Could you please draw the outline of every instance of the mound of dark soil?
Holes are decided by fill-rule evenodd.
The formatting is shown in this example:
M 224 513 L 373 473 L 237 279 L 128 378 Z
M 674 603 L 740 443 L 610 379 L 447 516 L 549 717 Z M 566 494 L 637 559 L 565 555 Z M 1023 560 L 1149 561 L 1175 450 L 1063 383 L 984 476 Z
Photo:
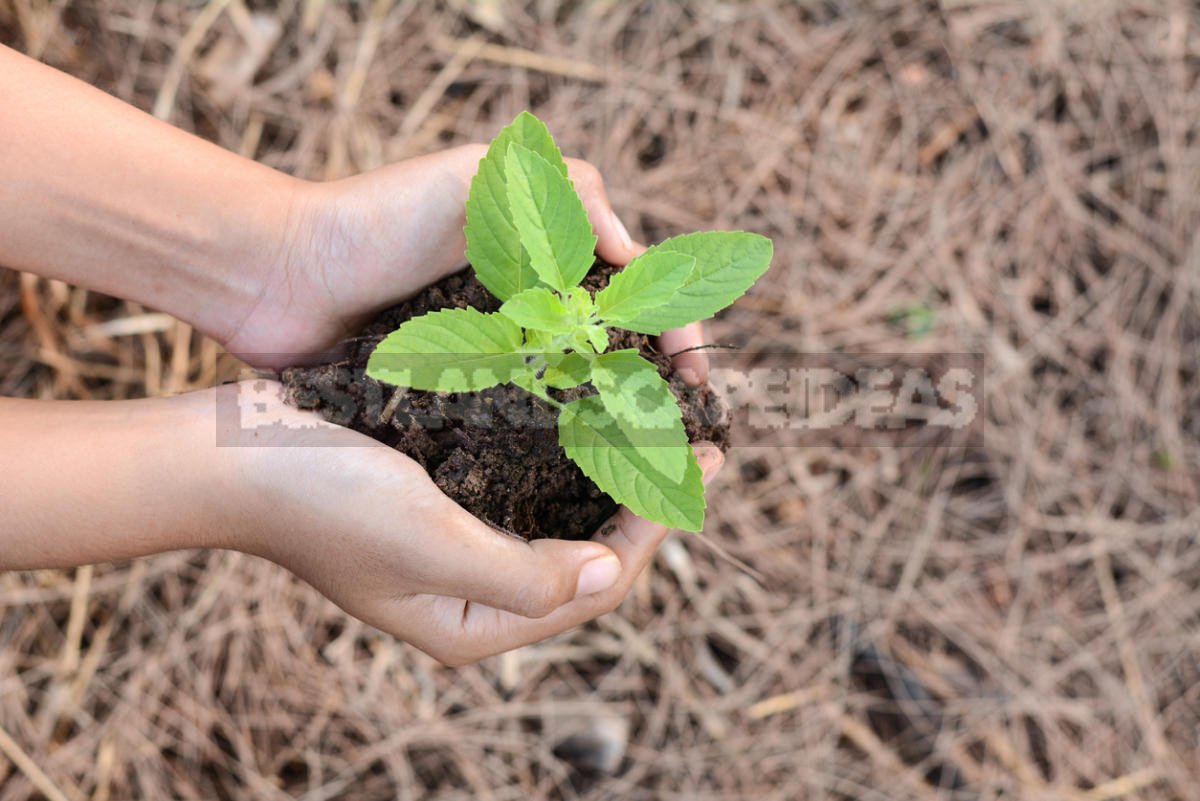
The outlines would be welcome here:
M 287 369 L 282 376 L 288 402 L 300 408 L 315 410 L 332 422 L 352 428 L 401 451 L 420 463 L 446 494 L 477 517 L 498 528 L 529 539 L 548 537 L 583 539 L 591 536 L 601 523 L 616 511 L 617 505 L 570 461 L 557 443 L 556 411 L 512 384 L 470 394 L 443 394 L 396 388 L 365 376 L 367 360 L 379 341 L 406 320 L 437 309 L 470 306 L 486 311 L 495 311 L 500 304 L 466 268 L 425 289 L 422 293 L 381 313 L 350 344 L 349 358 L 335 363 Z M 671 370 L 669 357 L 655 349 L 649 336 L 612 329 L 610 349 L 636 348 L 658 367 L 680 402 L 690 441 L 708 440 L 724 448 L 729 434 L 725 407 L 709 387 L 690 388 Z M 602 287 L 616 268 L 598 260 L 583 285 L 594 291 Z

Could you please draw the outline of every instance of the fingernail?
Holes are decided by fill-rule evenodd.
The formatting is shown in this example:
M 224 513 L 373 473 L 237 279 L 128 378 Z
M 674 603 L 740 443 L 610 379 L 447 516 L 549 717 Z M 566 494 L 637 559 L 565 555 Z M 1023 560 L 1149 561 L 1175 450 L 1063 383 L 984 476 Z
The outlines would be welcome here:
M 724 462 L 724 454 L 713 443 L 693 443 L 693 449 L 702 472 L 702 480 L 706 484 L 718 473 Z
M 687 385 L 695 387 L 700 385 L 700 381 L 697 373 L 692 367 L 681 367 L 676 370 L 680 377 Z
M 632 249 L 632 239 L 626 228 L 614 211 L 610 211 L 610 214 L 613 226 L 617 232 L 620 239 L 625 250 L 628 251 Z
M 621 564 L 617 556 L 604 556 L 590 561 L 584 564 L 580 571 L 575 596 L 576 598 L 600 592 L 609 588 L 615 584 L 621 573 Z

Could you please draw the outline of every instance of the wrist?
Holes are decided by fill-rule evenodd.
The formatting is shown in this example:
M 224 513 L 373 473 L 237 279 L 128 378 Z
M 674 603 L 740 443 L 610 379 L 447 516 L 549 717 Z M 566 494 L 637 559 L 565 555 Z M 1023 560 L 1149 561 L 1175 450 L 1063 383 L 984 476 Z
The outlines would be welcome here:
M 95 404 L 98 419 L 116 418 L 111 429 L 103 429 L 103 438 L 96 443 L 97 450 L 129 453 L 128 459 L 117 458 L 114 473 L 120 484 L 113 489 L 130 500 L 112 504 L 115 509 L 130 516 L 130 530 L 141 534 L 125 545 L 131 556 L 190 548 L 237 548 L 235 533 L 226 525 L 225 510 L 232 500 L 229 489 L 234 483 L 216 434 L 217 407 L 214 390 L 205 390 L 169 397 Z
M 0 498 L 8 516 L 0 536 L 0 569 L 58 568 L 127 559 L 165 551 L 195 547 L 229 547 L 218 516 L 224 480 L 214 447 L 211 393 L 198 393 L 198 397 L 103 402 L 6 400 L 0 403 L 0 470 L 6 477 Z
M 264 328 L 263 312 L 269 313 L 280 298 L 292 295 L 297 289 L 297 279 L 303 279 L 311 261 L 306 235 L 311 231 L 314 201 L 313 184 L 247 161 L 250 170 L 258 173 L 258 179 L 244 184 L 248 191 L 229 205 L 218 198 L 210 224 L 210 246 L 204 249 L 202 272 L 217 279 L 215 290 L 195 298 L 183 317 L 233 351 L 237 351 L 244 343 L 258 349 L 258 330 Z
M 351 250 L 362 243 L 354 232 L 362 230 L 362 225 L 352 221 L 353 211 L 340 182 L 316 183 L 283 176 L 286 180 L 272 190 L 274 210 L 262 216 L 243 244 L 242 260 L 254 266 L 231 291 L 220 333 L 213 334 L 227 349 L 256 366 L 276 369 L 321 359 L 321 354 L 350 332 L 350 322 L 362 313 L 362 301 L 353 294 L 363 275 L 355 268 L 363 260 Z
M 155 455 L 144 466 L 150 482 L 154 473 L 169 477 L 177 511 L 174 517 L 180 524 L 164 534 L 172 548 L 221 548 L 244 551 L 243 530 L 233 524 L 243 501 L 238 492 L 242 482 L 238 469 L 237 452 L 244 449 L 232 446 L 220 433 L 222 411 L 221 386 L 152 401 L 158 405 L 149 411 L 142 425 L 158 433 L 152 441 Z

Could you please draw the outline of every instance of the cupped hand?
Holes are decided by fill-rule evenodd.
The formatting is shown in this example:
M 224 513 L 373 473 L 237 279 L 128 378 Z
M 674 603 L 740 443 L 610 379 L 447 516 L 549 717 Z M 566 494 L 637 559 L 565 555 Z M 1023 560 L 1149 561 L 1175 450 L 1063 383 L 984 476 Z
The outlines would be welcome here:
M 652 557 L 667 530 L 623 510 L 587 543 L 547 539 L 527 543 L 493 530 L 446 497 L 416 462 L 353 431 L 317 422 L 316 416 L 287 406 L 269 389 L 265 408 L 285 424 L 260 432 L 253 448 L 234 449 L 243 488 L 254 488 L 231 521 L 262 520 L 253 537 L 234 546 L 265 556 L 295 572 L 352 615 L 408 641 L 446 664 L 462 664 L 547 637 L 614 609 Z M 303 185 L 293 206 L 286 256 L 271 273 L 258 304 L 225 344 L 257 366 L 280 367 L 312 360 L 354 332 L 375 312 L 420 290 L 463 265 L 465 199 L 485 146 L 464 146 L 401 162 L 341 181 Z M 603 259 L 621 266 L 641 252 L 611 208 L 599 172 L 589 163 L 567 158 L 568 170 L 598 237 L 597 252 Z M 703 344 L 699 323 L 661 335 L 658 346 L 670 354 Z M 674 363 L 685 381 L 698 385 L 707 379 L 707 359 L 700 350 L 678 354 Z M 723 457 L 714 446 L 696 447 L 707 480 L 719 467 Z M 218 390 L 234 394 L 247 391 L 244 384 Z
M 353 333 L 374 313 L 415 293 L 464 264 L 465 204 L 472 178 L 487 147 L 467 145 L 396 163 L 340 181 L 299 184 L 293 199 L 283 255 L 267 274 L 261 295 L 248 315 L 234 329 L 223 344 L 258 367 L 281 367 L 312 360 Z M 610 205 L 600 173 L 588 162 L 567 158 L 568 170 L 598 238 L 597 253 L 609 262 L 623 266 L 645 248 L 632 240 Z M 699 323 L 662 334 L 659 346 L 669 355 L 697 347 L 704 341 Z M 674 363 L 687 383 L 700 384 L 707 378 L 708 362 L 701 350 L 680 354 Z
M 551 636 L 616 608 L 652 557 L 667 529 L 622 510 L 588 542 L 548 539 L 526 542 L 488 527 L 445 496 L 415 461 L 358 433 L 323 422 L 315 415 L 283 404 L 277 383 L 258 381 L 224 386 L 216 389 L 221 442 L 252 447 L 217 448 L 230 499 L 222 505 L 231 546 L 273 560 L 300 576 L 352 615 L 410 643 L 444 663 L 457 666 Z M 707 482 L 724 460 L 717 447 L 700 443 L 695 449 Z M 235 411 L 249 408 L 267 426 L 251 427 Z

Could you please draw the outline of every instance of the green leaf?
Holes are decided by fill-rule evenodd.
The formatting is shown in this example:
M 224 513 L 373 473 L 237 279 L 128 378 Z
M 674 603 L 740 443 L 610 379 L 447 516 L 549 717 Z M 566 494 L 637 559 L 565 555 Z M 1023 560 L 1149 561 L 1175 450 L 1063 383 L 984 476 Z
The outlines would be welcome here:
M 514 376 L 526 371 L 525 354 L 515 352 L 522 346 L 521 328 L 500 314 L 485 314 L 472 308 L 440 310 L 407 321 L 383 340 L 372 353 L 368 361 L 367 375 L 381 381 L 422 390 L 445 392 L 475 391 L 511 381 Z
M 568 169 L 561 152 L 544 123 L 528 111 L 523 111 L 498 135 L 498 139 L 503 137 L 507 139 L 501 151 L 502 155 L 507 152 L 507 145 L 514 142 L 532 150 L 558 169 L 564 177 L 568 175 Z
M 693 270 L 697 259 L 687 254 L 658 250 L 646 250 L 610 279 L 609 284 L 595 296 L 600 318 L 609 324 L 623 327 L 623 320 L 637 320 L 637 315 L 667 303 Z
M 513 221 L 534 270 L 543 281 L 561 292 L 578 284 L 593 264 L 596 239 L 585 210 L 569 179 L 538 153 L 518 143 L 509 146 L 505 162 L 506 191 Z
M 590 325 L 586 330 L 586 336 L 588 341 L 597 353 L 604 353 L 609 346 L 609 338 L 607 330 L 603 326 L 597 325 Z
M 582 287 L 571 287 L 565 294 L 564 304 L 570 316 L 577 322 L 581 322 L 591 319 L 596 312 L 596 306 L 590 293 Z
M 549 396 L 541 382 L 539 382 L 533 372 L 520 372 L 513 376 L 511 383 L 525 390 L 531 394 L 544 399 L 549 400 Z
M 479 169 L 472 181 L 466 205 L 467 224 L 464 230 L 467 240 L 466 256 L 481 283 L 497 298 L 505 300 L 538 283 L 538 277 L 521 245 L 508 205 L 504 172 L 504 151 L 498 151 L 495 143 L 480 163 Z
M 529 352 L 542 351 L 540 350 L 550 351 L 554 349 L 554 343 L 555 335 L 551 333 L 532 329 L 525 330 L 525 351 Z
M 605 408 L 640 454 L 656 469 L 673 481 L 683 480 L 689 456 L 688 441 L 677 399 L 654 365 L 631 349 L 606 353 L 596 358 L 591 368 L 591 379 Z
M 705 504 L 701 470 L 693 454 L 689 452 L 685 472 L 682 481 L 672 481 L 654 468 L 636 448 L 632 447 L 625 434 L 607 412 L 597 396 L 589 396 L 564 405 L 559 418 L 559 440 L 568 456 L 580 466 L 581 470 L 616 501 L 626 506 L 636 514 L 671 527 L 698 532 L 703 526 Z
M 554 333 L 562 333 L 572 329 L 567 317 L 567 309 L 559 297 L 545 287 L 536 287 L 524 291 L 512 297 L 501 306 L 500 313 L 524 328 Z
M 579 386 L 590 379 L 591 363 L 584 357 L 578 353 L 571 352 L 563 354 L 548 354 L 547 358 L 550 363 L 545 372 L 544 379 L 546 384 L 557 389 L 569 389 Z
M 464 230 L 467 241 L 466 257 L 473 267 L 478 278 L 493 295 L 503 300 L 540 283 L 521 245 L 517 230 L 513 223 L 505 186 L 505 158 L 510 144 L 518 143 L 536 152 L 565 176 L 567 168 L 560 151 L 543 123 L 528 112 L 522 112 L 493 140 L 472 181 L 466 205 L 467 224 Z
M 641 333 L 658 334 L 667 329 L 680 327 L 692 322 L 709 318 L 744 294 L 769 267 L 773 250 L 772 241 L 760 235 L 744 232 L 700 232 L 673 237 L 647 250 L 647 254 L 654 252 L 674 252 L 694 257 L 696 261 L 693 270 L 665 304 L 639 312 L 620 322 L 620 327 Z
M 905 329 L 909 338 L 916 340 L 926 336 L 937 326 L 937 311 L 927 303 L 919 303 L 913 305 L 901 306 L 892 311 L 888 316 L 889 322 Z

